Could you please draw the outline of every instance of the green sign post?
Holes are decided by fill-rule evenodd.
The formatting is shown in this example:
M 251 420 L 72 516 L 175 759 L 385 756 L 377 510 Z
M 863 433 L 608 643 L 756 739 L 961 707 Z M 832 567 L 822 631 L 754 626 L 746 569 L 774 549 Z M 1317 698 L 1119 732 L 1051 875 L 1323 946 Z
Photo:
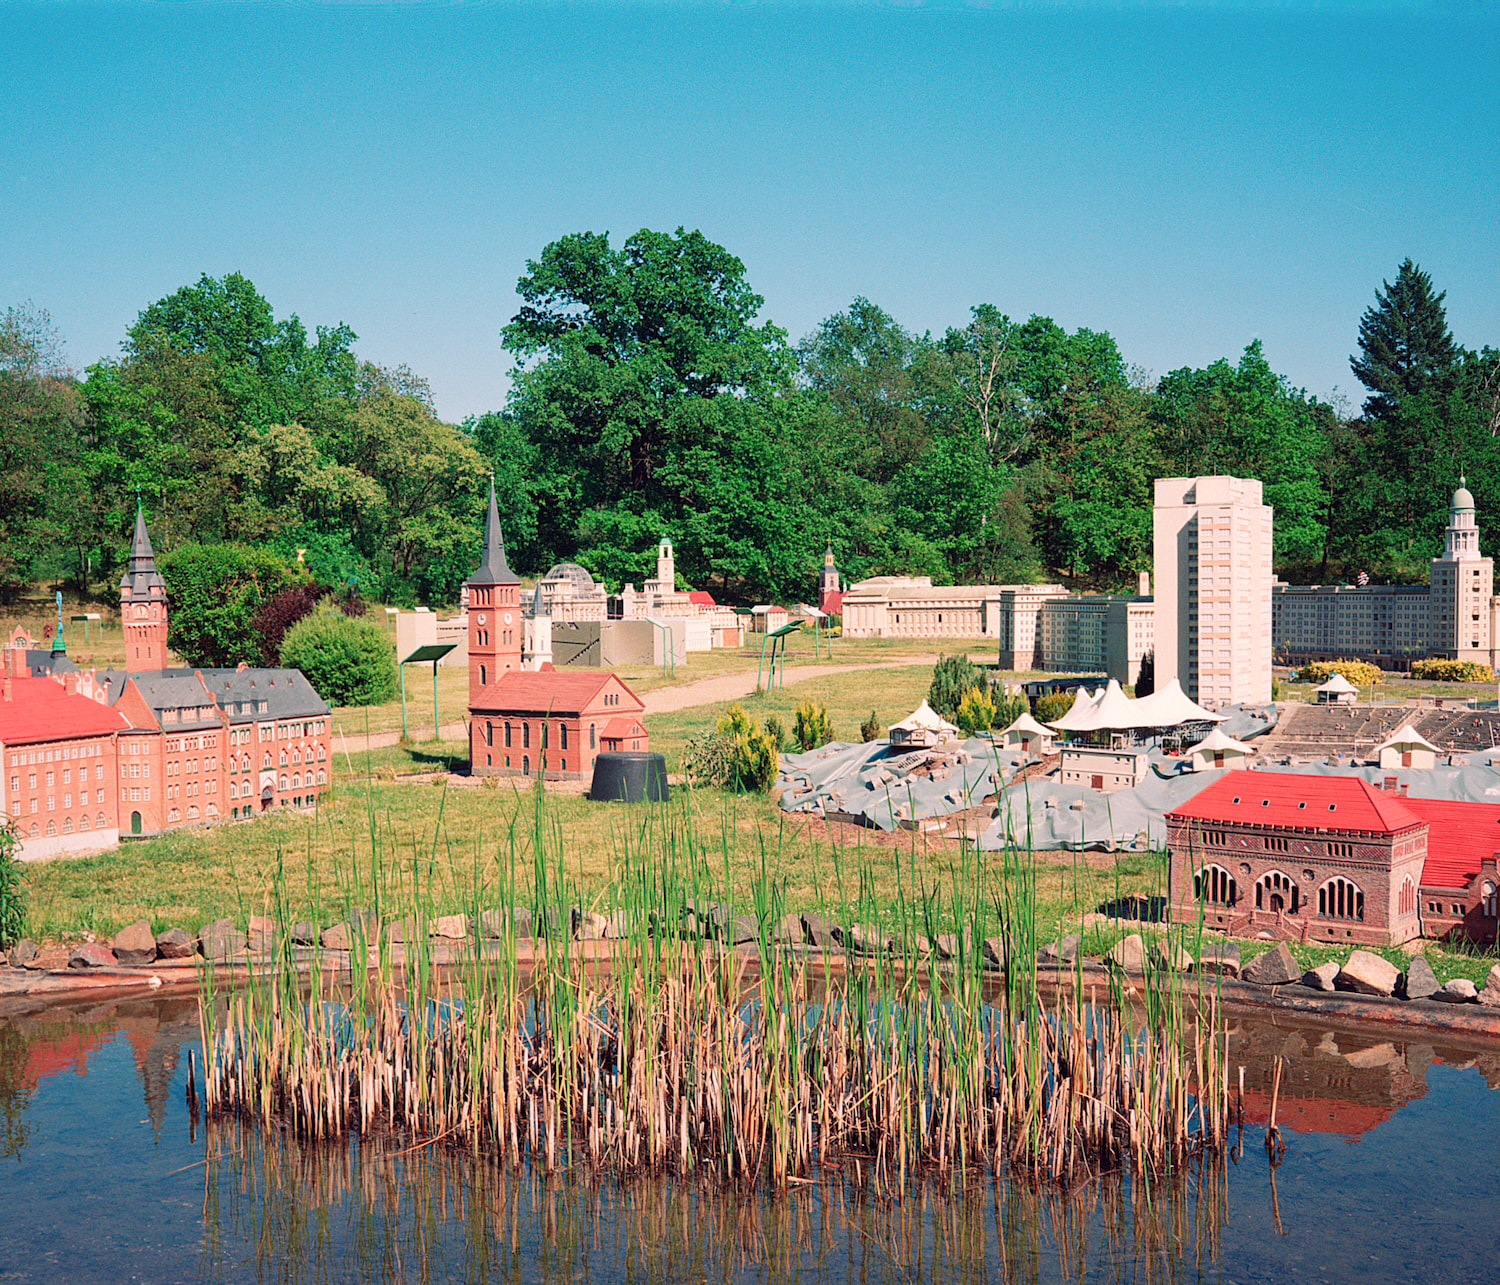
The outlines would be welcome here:
M 400 662 L 402 714 L 402 733 L 403 741 L 408 739 L 405 673 L 405 668 L 407 664 L 431 661 L 433 668 L 434 741 L 440 740 L 440 727 L 438 709 L 437 667 L 439 661 L 453 650 L 457 643 L 429 644 L 420 646 Z

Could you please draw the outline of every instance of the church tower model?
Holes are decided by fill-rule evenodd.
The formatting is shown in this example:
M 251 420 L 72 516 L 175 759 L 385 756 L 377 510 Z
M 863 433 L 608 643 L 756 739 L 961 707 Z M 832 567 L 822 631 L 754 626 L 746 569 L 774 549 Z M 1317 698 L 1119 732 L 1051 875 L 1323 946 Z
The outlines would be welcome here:
M 522 666 L 523 625 L 519 603 L 520 580 L 507 564 L 493 481 L 491 477 L 482 562 L 465 583 L 468 591 L 469 704 L 473 708 L 480 692 L 509 670 L 520 670 Z
M 1491 663 L 1490 606 L 1493 589 L 1493 561 L 1481 555 L 1474 499 L 1461 476 L 1459 489 L 1452 495 L 1444 553 L 1431 562 L 1429 608 L 1430 652 L 1453 659 Z
M 138 500 L 138 510 L 127 569 L 120 586 L 122 628 L 126 646 L 126 670 L 133 672 L 158 671 L 165 667 L 168 627 L 166 585 L 157 569 L 142 510 Z

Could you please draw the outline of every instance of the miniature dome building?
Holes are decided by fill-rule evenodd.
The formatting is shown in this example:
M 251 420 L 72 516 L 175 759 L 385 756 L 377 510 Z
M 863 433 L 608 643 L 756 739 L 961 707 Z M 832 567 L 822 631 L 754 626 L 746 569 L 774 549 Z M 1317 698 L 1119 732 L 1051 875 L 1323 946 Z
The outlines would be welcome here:
M 544 616 L 560 621 L 604 620 L 606 615 L 607 596 L 605 591 L 585 568 L 571 561 L 554 565 L 538 583 L 532 597 L 528 614 L 534 618 Z

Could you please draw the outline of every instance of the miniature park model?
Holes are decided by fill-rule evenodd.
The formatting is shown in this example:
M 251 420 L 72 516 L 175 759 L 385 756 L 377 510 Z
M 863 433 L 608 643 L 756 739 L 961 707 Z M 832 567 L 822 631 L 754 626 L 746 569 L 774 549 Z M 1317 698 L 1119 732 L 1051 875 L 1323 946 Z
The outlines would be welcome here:
M 537 670 L 524 670 L 519 578 L 508 566 L 492 482 L 481 563 L 466 581 L 468 611 L 469 727 L 471 771 L 477 775 L 542 775 L 551 779 L 580 779 L 591 776 L 599 752 L 649 750 L 649 739 L 642 717 L 645 705 L 618 676 L 603 672 L 560 672 L 545 660 Z
M 312 809 L 328 783 L 330 710 L 298 670 L 277 668 L 200 669 L 165 665 L 169 605 L 142 514 L 138 510 L 128 565 L 119 590 L 128 664 L 124 671 L 81 671 L 66 655 L 60 630 L 50 650 L 35 649 L 23 630 L 15 629 L 4 652 L 3 696 L 0 700 L 0 810 L 17 820 L 24 860 L 96 851 L 116 845 L 121 835 L 146 836 L 188 825 L 246 818 L 274 808 Z

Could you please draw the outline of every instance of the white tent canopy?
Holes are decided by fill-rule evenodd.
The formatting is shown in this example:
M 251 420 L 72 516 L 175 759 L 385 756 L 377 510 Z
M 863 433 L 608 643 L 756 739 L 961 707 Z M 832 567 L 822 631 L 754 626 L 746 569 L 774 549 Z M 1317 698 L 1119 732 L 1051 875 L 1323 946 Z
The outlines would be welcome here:
M 1174 677 L 1161 689 L 1136 701 L 1126 697 L 1117 680 L 1111 680 L 1106 688 L 1096 696 L 1085 698 L 1082 688 L 1070 711 L 1052 725 L 1056 730 L 1083 732 L 1173 727 L 1189 723 L 1221 723 L 1224 718 L 1189 700 Z
M 1040 736 L 1050 738 L 1053 734 L 1052 729 L 1043 725 L 1033 718 L 1029 712 L 1023 711 L 1000 735 L 1009 736 L 1013 734 Z
M 1429 751 L 1436 755 L 1443 752 L 1427 740 L 1418 732 L 1413 724 L 1407 723 L 1397 729 L 1382 743 L 1376 747 L 1376 753 L 1387 749 L 1404 750 L 1416 749 Z
M 1314 690 L 1318 692 L 1339 695 L 1357 694 L 1358 689 L 1346 680 L 1341 673 L 1334 672 L 1326 682 Z
M 889 739 L 893 745 L 907 744 L 922 745 L 935 743 L 943 739 L 959 737 L 959 729 L 936 713 L 924 699 L 918 708 L 909 716 L 889 728 Z
M 1200 753 L 1211 755 L 1217 753 L 1229 753 L 1251 755 L 1258 753 L 1254 747 L 1228 736 L 1218 727 L 1214 727 L 1205 738 L 1192 748 L 1192 753 L 1196 755 Z

